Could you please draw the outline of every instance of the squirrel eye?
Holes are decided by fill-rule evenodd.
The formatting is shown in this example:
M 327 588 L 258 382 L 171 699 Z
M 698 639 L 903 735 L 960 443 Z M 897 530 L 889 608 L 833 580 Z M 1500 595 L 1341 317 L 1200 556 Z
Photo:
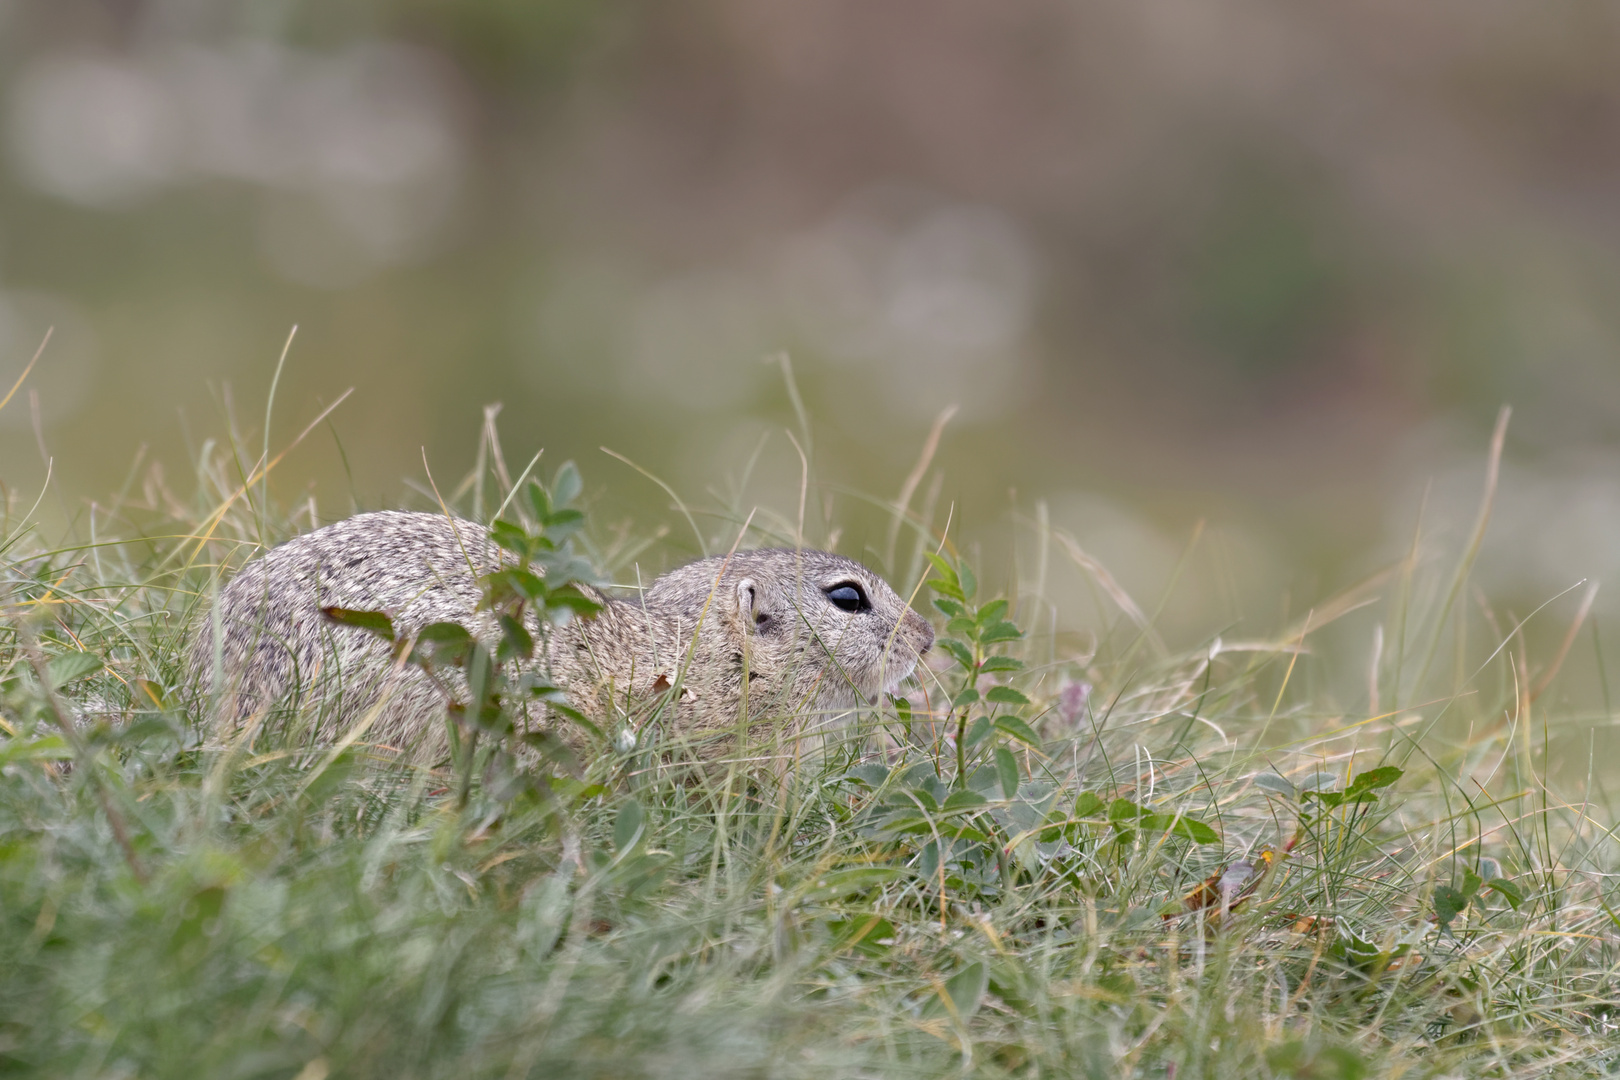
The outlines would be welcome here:
M 853 613 L 871 610 L 871 605 L 865 593 L 857 583 L 845 582 L 824 590 L 830 602 L 843 611 Z

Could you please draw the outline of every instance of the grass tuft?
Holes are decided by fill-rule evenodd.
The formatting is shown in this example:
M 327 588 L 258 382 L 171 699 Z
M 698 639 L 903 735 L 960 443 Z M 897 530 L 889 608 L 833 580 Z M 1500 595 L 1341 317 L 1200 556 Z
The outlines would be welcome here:
M 1481 603 L 1465 611 L 1467 567 L 1432 574 L 1418 561 L 1315 607 L 1311 619 L 1256 642 L 1203 641 L 1176 652 L 1105 570 L 1064 536 L 1034 535 L 1036 551 L 1070 555 L 1114 612 L 1089 636 L 1056 633 L 1048 599 L 1001 568 L 974 565 L 934 532 L 933 503 L 911 510 L 927 455 L 896 510 L 889 569 L 937 618 L 937 661 L 910 692 L 820 733 L 813 751 L 788 735 L 816 718 L 784 717 L 710 745 L 601 731 L 576 763 L 543 739 L 522 744 L 511 695 L 466 714 L 455 758 L 436 767 L 410 764 L 361 738 L 337 753 L 308 745 L 295 712 L 220 739 L 182 672 L 184 636 L 232 565 L 314 523 L 315 511 L 273 509 L 260 457 L 205 447 L 195 496 L 176 495 L 154 472 L 142 487 L 48 540 L 21 499 L 7 503 L 0 543 L 0 1074 L 70 1076 L 367 1077 L 1145 1076 L 1160 1077 L 1610 1076 L 1620 1072 L 1620 946 L 1612 804 L 1564 795 L 1548 773 L 1548 745 L 1609 719 L 1542 698 L 1579 628 L 1538 668 L 1514 620 Z M 531 539 L 560 518 L 575 478 L 520 499 L 501 469 L 449 490 L 453 508 L 503 507 Z M 1379 657 L 1364 701 L 1336 701 L 1329 673 L 1365 666 L 1323 631 L 1354 612 L 1377 614 Z M 783 519 L 720 506 L 714 547 L 803 536 L 805 501 Z M 582 557 L 619 580 L 644 541 L 569 517 Z

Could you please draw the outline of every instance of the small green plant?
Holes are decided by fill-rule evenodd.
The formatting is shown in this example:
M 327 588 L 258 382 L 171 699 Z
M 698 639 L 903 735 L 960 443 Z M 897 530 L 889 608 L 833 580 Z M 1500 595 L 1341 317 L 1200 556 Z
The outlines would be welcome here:
M 447 698 L 446 723 L 451 756 L 461 776 L 459 800 L 465 804 L 472 783 L 481 737 L 492 741 L 486 765 L 513 779 L 507 792 L 536 785 L 537 777 L 516 767 L 520 745 L 564 766 L 578 767 L 566 742 L 529 716 L 526 702 L 538 702 L 546 716 L 562 718 L 587 729 L 601 741 L 601 731 L 573 706 L 550 678 L 544 659 L 550 628 L 571 618 L 593 618 L 602 606 L 579 590 L 592 571 L 574 549 L 573 540 L 584 524 L 584 513 L 570 505 L 583 490 L 579 474 L 572 461 L 560 466 L 550 492 L 536 479 L 523 488 L 533 522 L 498 517 L 490 526 L 490 538 L 511 557 L 507 564 L 478 577 L 482 609 L 495 613 L 501 633 L 493 651 L 454 621 L 429 624 L 409 639 L 399 638 L 387 612 L 323 607 L 326 618 L 376 634 L 391 643 L 439 685 Z M 446 668 L 460 669 L 464 677 L 466 700 L 459 700 L 435 674 Z

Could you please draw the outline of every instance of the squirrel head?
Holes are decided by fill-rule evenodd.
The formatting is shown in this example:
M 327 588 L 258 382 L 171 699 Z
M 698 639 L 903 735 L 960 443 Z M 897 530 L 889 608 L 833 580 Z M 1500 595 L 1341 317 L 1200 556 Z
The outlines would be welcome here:
M 933 628 L 871 570 L 846 557 L 818 550 L 760 549 L 704 559 L 664 575 L 647 591 L 648 606 L 697 614 L 707 603 L 711 618 L 745 654 L 751 696 L 770 690 L 781 694 L 780 707 L 842 710 L 876 700 L 910 675 L 934 641 Z

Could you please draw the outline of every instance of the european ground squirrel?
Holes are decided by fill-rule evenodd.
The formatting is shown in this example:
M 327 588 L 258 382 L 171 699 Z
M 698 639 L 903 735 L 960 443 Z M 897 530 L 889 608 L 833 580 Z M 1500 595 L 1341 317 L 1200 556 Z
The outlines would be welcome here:
M 801 730 L 894 691 L 933 644 L 933 629 L 875 574 L 850 558 L 817 550 L 761 549 L 702 559 L 659 576 L 638 598 L 615 599 L 587 587 L 581 590 L 604 606 L 598 616 L 551 627 L 531 664 L 543 665 L 574 706 L 606 731 L 637 732 L 638 706 L 667 697 L 659 716 L 666 735 L 735 729 L 744 707 L 750 720 L 787 717 Z M 401 637 L 440 621 L 457 622 L 486 643 L 499 635 L 494 615 L 479 608 L 478 576 L 498 567 L 503 559 L 482 525 L 441 515 L 388 511 L 360 514 L 281 544 L 242 569 L 220 593 L 214 610 L 193 632 L 189 659 L 193 681 L 208 698 L 205 707 L 217 724 L 232 728 L 282 702 L 295 702 L 317 722 L 316 738 L 336 739 L 373 714 L 364 739 L 399 749 L 417 760 L 435 761 L 446 753 L 446 691 L 415 666 L 397 664 L 388 642 L 356 627 L 335 624 L 321 614 L 324 607 L 384 611 Z

